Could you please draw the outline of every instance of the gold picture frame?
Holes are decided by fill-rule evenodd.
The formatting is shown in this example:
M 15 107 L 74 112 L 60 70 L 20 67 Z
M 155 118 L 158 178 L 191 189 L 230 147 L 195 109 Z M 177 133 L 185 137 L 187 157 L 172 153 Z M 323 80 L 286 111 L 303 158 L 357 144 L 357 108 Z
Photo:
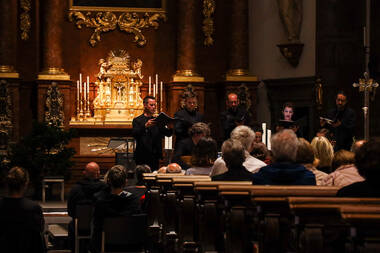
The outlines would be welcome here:
M 101 11 L 116 12 L 131 12 L 166 13 L 166 0 L 134 0 L 136 1 L 125 0 L 125 4 L 119 3 L 124 1 L 118 0 L 69 0 L 69 11 L 90 11 L 97 12 Z

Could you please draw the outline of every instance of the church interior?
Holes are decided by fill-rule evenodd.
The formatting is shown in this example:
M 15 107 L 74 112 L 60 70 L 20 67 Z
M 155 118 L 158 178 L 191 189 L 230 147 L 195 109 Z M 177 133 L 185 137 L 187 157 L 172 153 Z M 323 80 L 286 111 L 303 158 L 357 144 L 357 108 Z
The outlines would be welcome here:
M 132 120 L 144 112 L 143 100 L 148 94 L 157 98 L 157 113 L 164 112 L 172 118 L 180 108 L 183 92 L 190 89 L 197 94 L 199 112 L 203 114 L 220 151 L 224 138 L 219 115 L 225 110 L 228 92 L 236 92 L 252 119 L 252 127 L 261 127 L 263 123 L 273 131 L 281 116 L 283 103 L 290 102 L 294 105 L 294 117 L 301 123 L 303 137 L 310 142 L 319 130 L 320 119 L 334 106 L 337 91 L 345 91 L 349 106 L 356 112 L 355 140 L 380 136 L 380 102 L 375 88 L 380 80 L 380 58 L 379 1 L 295 0 L 152 0 L 125 1 L 113 0 L 2 0 L 0 6 L 0 157 L 4 166 L 12 158 L 11 149 L 33 133 L 47 131 L 41 123 L 49 121 L 70 134 L 70 138 L 62 141 L 59 147 L 49 146 L 49 155 L 66 148 L 71 161 L 61 166 L 70 167 L 60 176 L 66 176 L 61 188 L 52 188 L 65 199 L 75 182 L 82 177 L 83 168 L 90 162 L 98 163 L 103 174 L 114 165 L 118 158 L 110 144 L 111 139 L 126 139 L 127 149 L 133 149 Z M 188 181 L 147 176 L 146 181 L 153 193 L 166 190 L 165 214 L 163 219 L 169 236 L 164 239 L 167 250 L 174 241 L 170 237 L 171 221 L 166 218 L 174 214 L 176 196 L 182 200 L 179 228 L 183 234 L 176 240 L 184 245 L 179 252 L 197 252 L 194 245 L 202 245 L 204 251 L 220 252 L 209 243 L 206 233 L 218 233 L 214 226 L 218 221 L 211 218 L 210 213 L 218 195 L 224 199 L 231 219 L 225 233 L 225 252 L 244 252 L 249 235 L 243 232 L 244 220 L 256 214 L 251 209 L 245 217 L 250 202 L 262 206 L 262 210 L 285 210 L 283 201 L 292 188 L 274 188 L 272 192 L 263 193 L 262 198 L 277 198 L 277 204 L 253 199 L 252 194 L 261 191 L 240 185 L 228 186 L 202 185 L 203 177 L 189 188 Z M 294 196 L 289 197 L 291 213 L 301 224 L 312 224 L 312 198 L 305 187 L 297 197 L 305 197 L 302 201 Z M 195 214 L 190 212 L 186 204 L 193 205 L 193 193 L 203 197 L 200 228 L 190 226 L 184 217 Z M 265 233 L 253 245 L 249 252 L 282 252 L 268 241 Z M 370 224 L 369 220 L 342 215 L 352 227 Z M 336 189 L 317 186 L 320 193 L 319 197 L 335 197 Z M 320 245 L 306 240 L 300 252 L 313 248 L 317 253 Z M 201 230 L 199 241 L 186 237 L 197 229 Z M 281 223 L 275 215 L 263 218 L 266 222 Z M 166 164 L 170 159 L 168 151 L 159 164 Z M 241 199 L 243 208 L 236 204 L 236 199 Z M 18 157 L 19 161 L 31 159 L 26 157 Z M 271 231 L 273 236 L 284 231 Z M 306 237 L 322 239 L 306 233 Z M 373 200 L 372 204 L 379 204 L 379 200 Z M 317 227 L 307 232 L 319 231 Z M 7 172 L 2 168 L 1 177 Z M 206 188 L 214 193 L 206 194 Z M 159 195 L 153 195 L 156 202 Z

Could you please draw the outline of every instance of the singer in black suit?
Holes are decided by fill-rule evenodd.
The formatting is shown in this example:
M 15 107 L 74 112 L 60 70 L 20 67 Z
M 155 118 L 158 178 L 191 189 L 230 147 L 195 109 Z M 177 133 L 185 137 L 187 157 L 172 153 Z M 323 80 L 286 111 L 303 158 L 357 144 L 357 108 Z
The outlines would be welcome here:
M 333 134 L 336 141 L 336 144 L 333 150 L 337 151 L 341 149 L 350 150 L 353 140 L 356 117 L 355 112 L 347 106 L 347 95 L 342 91 L 338 91 L 336 99 L 336 107 L 329 110 L 327 114 L 327 118 L 331 119 L 334 123 L 329 124 L 323 119 L 320 121 L 321 127 L 328 127 Z
M 135 161 L 137 165 L 146 164 L 150 166 L 152 170 L 158 170 L 159 166 L 159 161 L 162 157 L 162 139 L 166 136 L 171 136 L 173 131 L 172 130 L 172 125 L 168 125 L 168 126 L 157 124 L 153 115 L 156 109 L 156 102 L 155 98 L 151 96 L 146 96 L 143 101 L 144 107 L 144 113 L 138 117 L 134 118 L 132 123 L 133 127 L 132 134 L 136 141 L 136 149 L 134 155 Z

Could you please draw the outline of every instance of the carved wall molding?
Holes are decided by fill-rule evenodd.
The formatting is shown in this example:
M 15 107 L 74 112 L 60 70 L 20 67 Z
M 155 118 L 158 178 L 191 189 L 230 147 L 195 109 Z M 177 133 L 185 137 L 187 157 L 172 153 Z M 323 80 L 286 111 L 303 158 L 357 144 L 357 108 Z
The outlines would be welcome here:
M 214 22 L 212 16 L 214 14 L 216 6 L 215 0 L 203 0 L 203 10 L 202 10 L 204 18 L 203 23 L 202 29 L 205 36 L 204 43 L 205 46 L 209 46 L 213 45 L 214 41 L 212 37 L 212 35 L 214 31 Z
M 31 26 L 31 18 L 30 14 L 31 8 L 31 0 L 20 0 L 20 7 L 22 11 L 22 12 L 20 15 L 20 27 L 21 33 L 20 35 L 22 40 L 27 40 L 30 38 Z
M 58 86 L 56 82 L 52 82 L 51 86 L 49 87 L 47 91 L 46 102 L 46 106 L 47 110 L 45 112 L 45 121 L 49 123 L 49 124 L 53 124 L 57 126 L 62 127 L 64 126 L 64 115 L 63 110 L 64 96 L 59 90 Z
M 75 23 L 75 24 L 79 30 L 84 26 L 88 28 L 93 28 L 94 32 L 91 36 L 89 43 L 94 47 L 101 39 L 101 33 L 107 32 L 115 30 L 118 26 L 120 30 L 134 35 L 134 42 L 136 42 L 138 46 L 144 46 L 147 42 L 145 37 L 142 32 L 142 29 L 152 27 L 157 30 L 159 26 L 159 19 L 166 21 L 166 17 L 165 13 L 147 13 L 142 14 L 135 12 L 127 12 L 121 13 L 118 17 L 115 13 L 107 11 L 108 12 L 97 12 L 94 16 L 90 11 L 85 14 L 79 11 L 71 11 L 68 16 L 70 21 Z

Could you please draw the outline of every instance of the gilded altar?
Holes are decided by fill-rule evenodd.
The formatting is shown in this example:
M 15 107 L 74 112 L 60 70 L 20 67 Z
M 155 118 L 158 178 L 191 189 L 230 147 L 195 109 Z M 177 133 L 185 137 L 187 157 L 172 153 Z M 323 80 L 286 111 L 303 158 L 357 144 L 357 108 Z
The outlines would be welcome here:
M 77 100 L 77 116 L 75 120 L 72 124 L 97 125 L 106 125 L 119 124 L 132 125 L 132 119 L 143 113 L 143 101 L 141 97 L 140 87 L 143 85 L 141 71 L 142 65 L 142 61 L 138 59 L 132 62 L 128 53 L 124 50 L 119 50 L 115 51 L 111 51 L 106 59 L 99 59 L 99 72 L 96 77 L 94 84 L 96 92 L 95 97 L 91 103 L 89 96 L 89 82 L 83 84 L 78 82 Z

